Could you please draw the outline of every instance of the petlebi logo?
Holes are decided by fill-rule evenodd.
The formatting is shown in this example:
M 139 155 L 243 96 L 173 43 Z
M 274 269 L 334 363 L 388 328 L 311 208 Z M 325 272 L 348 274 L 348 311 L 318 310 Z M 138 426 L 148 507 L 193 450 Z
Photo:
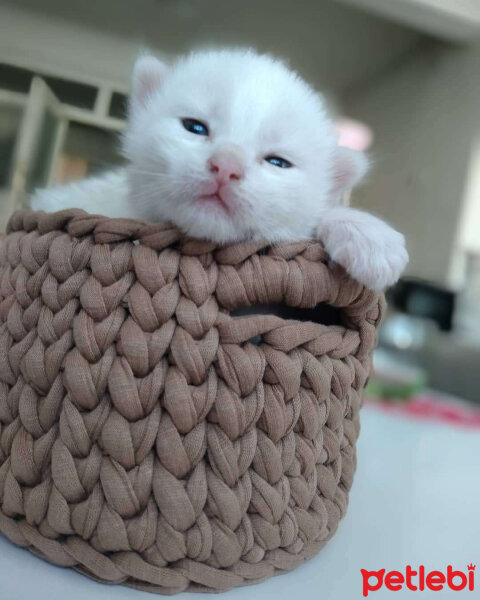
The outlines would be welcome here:
M 362 575 L 363 583 L 363 596 L 367 597 L 370 592 L 374 592 L 379 590 L 383 587 L 391 591 L 398 591 L 405 588 L 412 591 L 423 591 L 427 589 L 434 591 L 440 591 L 444 589 L 449 589 L 455 591 L 461 591 L 466 589 L 469 591 L 474 591 L 475 585 L 475 564 L 469 564 L 466 571 L 454 570 L 451 564 L 447 566 L 446 573 L 439 570 L 426 571 L 425 567 L 421 565 L 415 569 L 411 565 L 407 565 L 404 573 L 393 570 L 387 572 L 385 568 L 377 571 L 368 571 L 364 569 L 360 570 Z

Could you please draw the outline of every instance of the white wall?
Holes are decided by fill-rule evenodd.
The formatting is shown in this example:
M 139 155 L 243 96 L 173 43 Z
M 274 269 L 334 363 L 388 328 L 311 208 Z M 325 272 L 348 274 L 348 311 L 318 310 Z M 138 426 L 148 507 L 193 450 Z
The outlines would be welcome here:
M 109 81 L 121 90 L 128 87 L 130 72 L 134 58 L 139 52 L 141 45 L 140 40 L 132 37 L 123 37 L 107 31 L 101 31 L 79 25 L 71 21 L 52 18 L 45 14 L 21 9 L 4 3 L 0 8 L 0 61 L 36 69 L 40 72 L 56 74 L 70 77 L 74 74 L 84 81 L 94 84 Z
M 480 25 L 480 3 L 476 0 L 337 0 L 343 3 L 367 9 L 377 14 L 383 15 L 397 22 L 407 24 L 412 27 L 443 39 L 457 41 L 464 41 L 473 39 L 478 36 Z
M 128 83 L 132 63 L 140 48 L 145 45 L 167 54 L 181 53 L 199 45 L 253 45 L 262 50 L 276 53 L 289 59 L 295 67 L 321 87 L 336 90 L 344 89 L 374 75 L 411 50 L 418 43 L 419 35 L 406 28 L 328 0 L 243 0 L 239 2 L 220 0 L 99 0 L 95 2 L 66 2 L 62 0 L 2 0 L 0 7 L 0 59 L 59 66 L 67 73 L 81 73 L 92 77 Z
M 458 243 L 460 251 L 474 253 L 480 255 L 480 130 L 480 105 L 478 118 L 479 124 L 475 131 L 469 167 L 469 176 L 467 182 L 465 198 L 465 202 L 458 232 Z
M 345 100 L 349 113 L 370 124 L 376 135 L 374 151 L 374 171 L 367 186 L 356 195 L 357 203 L 389 220 L 406 234 L 411 257 L 408 273 L 437 283 L 455 287 L 462 281 L 457 252 L 462 243 L 462 222 L 473 217 L 472 209 L 465 213 L 467 205 L 467 188 L 472 162 L 472 148 L 480 129 L 480 47 L 470 49 L 431 44 L 409 62 L 373 83 L 364 90 L 358 90 Z

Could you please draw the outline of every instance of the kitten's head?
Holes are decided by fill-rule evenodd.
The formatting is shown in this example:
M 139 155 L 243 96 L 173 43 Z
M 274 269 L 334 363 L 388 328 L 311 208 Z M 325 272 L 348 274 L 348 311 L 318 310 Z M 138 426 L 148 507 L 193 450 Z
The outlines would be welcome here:
M 191 235 L 221 242 L 263 237 L 273 241 L 306 237 L 310 234 L 321 211 L 334 203 L 360 179 L 366 170 L 366 159 L 361 155 L 337 146 L 337 136 L 327 115 L 322 97 L 280 61 L 246 50 L 225 50 L 193 53 L 169 67 L 149 55 L 140 57 L 135 68 L 128 129 L 124 139 L 124 151 L 130 162 L 129 177 L 133 200 L 144 217 L 151 220 L 170 220 Z

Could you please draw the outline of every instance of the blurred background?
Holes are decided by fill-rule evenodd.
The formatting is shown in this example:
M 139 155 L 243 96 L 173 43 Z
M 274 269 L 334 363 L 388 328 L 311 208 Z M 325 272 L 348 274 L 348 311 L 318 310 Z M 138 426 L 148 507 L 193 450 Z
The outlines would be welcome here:
M 243 0 L 237 3 L 220 0 L 106 0 L 71 2 L 62 0 L 0 1 L 0 228 L 3 232 L 7 219 L 33 189 L 82 178 L 121 163 L 118 136 L 125 126 L 126 102 L 132 65 L 140 50 L 146 47 L 166 58 L 202 45 L 249 45 L 287 58 L 292 66 L 326 94 L 337 117 L 342 144 L 370 151 L 375 166 L 365 185 L 354 194 L 353 204 L 379 215 L 406 234 L 411 260 L 406 276 L 390 294 L 390 312 L 381 331 L 380 348 L 375 357 L 376 374 L 370 386 L 371 394 L 383 398 L 428 400 L 433 403 L 470 401 L 480 403 L 480 2 L 476 0 Z

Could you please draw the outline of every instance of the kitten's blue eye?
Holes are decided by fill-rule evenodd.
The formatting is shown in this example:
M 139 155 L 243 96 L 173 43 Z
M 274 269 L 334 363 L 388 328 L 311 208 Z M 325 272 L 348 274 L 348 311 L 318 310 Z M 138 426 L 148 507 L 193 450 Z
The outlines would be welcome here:
M 203 123 L 197 120 L 189 118 L 185 118 L 181 120 L 182 124 L 186 130 L 197 135 L 205 136 L 209 136 L 209 131 L 207 126 Z
M 294 165 L 287 160 L 277 156 L 268 156 L 264 159 L 271 164 L 280 168 L 290 168 Z

